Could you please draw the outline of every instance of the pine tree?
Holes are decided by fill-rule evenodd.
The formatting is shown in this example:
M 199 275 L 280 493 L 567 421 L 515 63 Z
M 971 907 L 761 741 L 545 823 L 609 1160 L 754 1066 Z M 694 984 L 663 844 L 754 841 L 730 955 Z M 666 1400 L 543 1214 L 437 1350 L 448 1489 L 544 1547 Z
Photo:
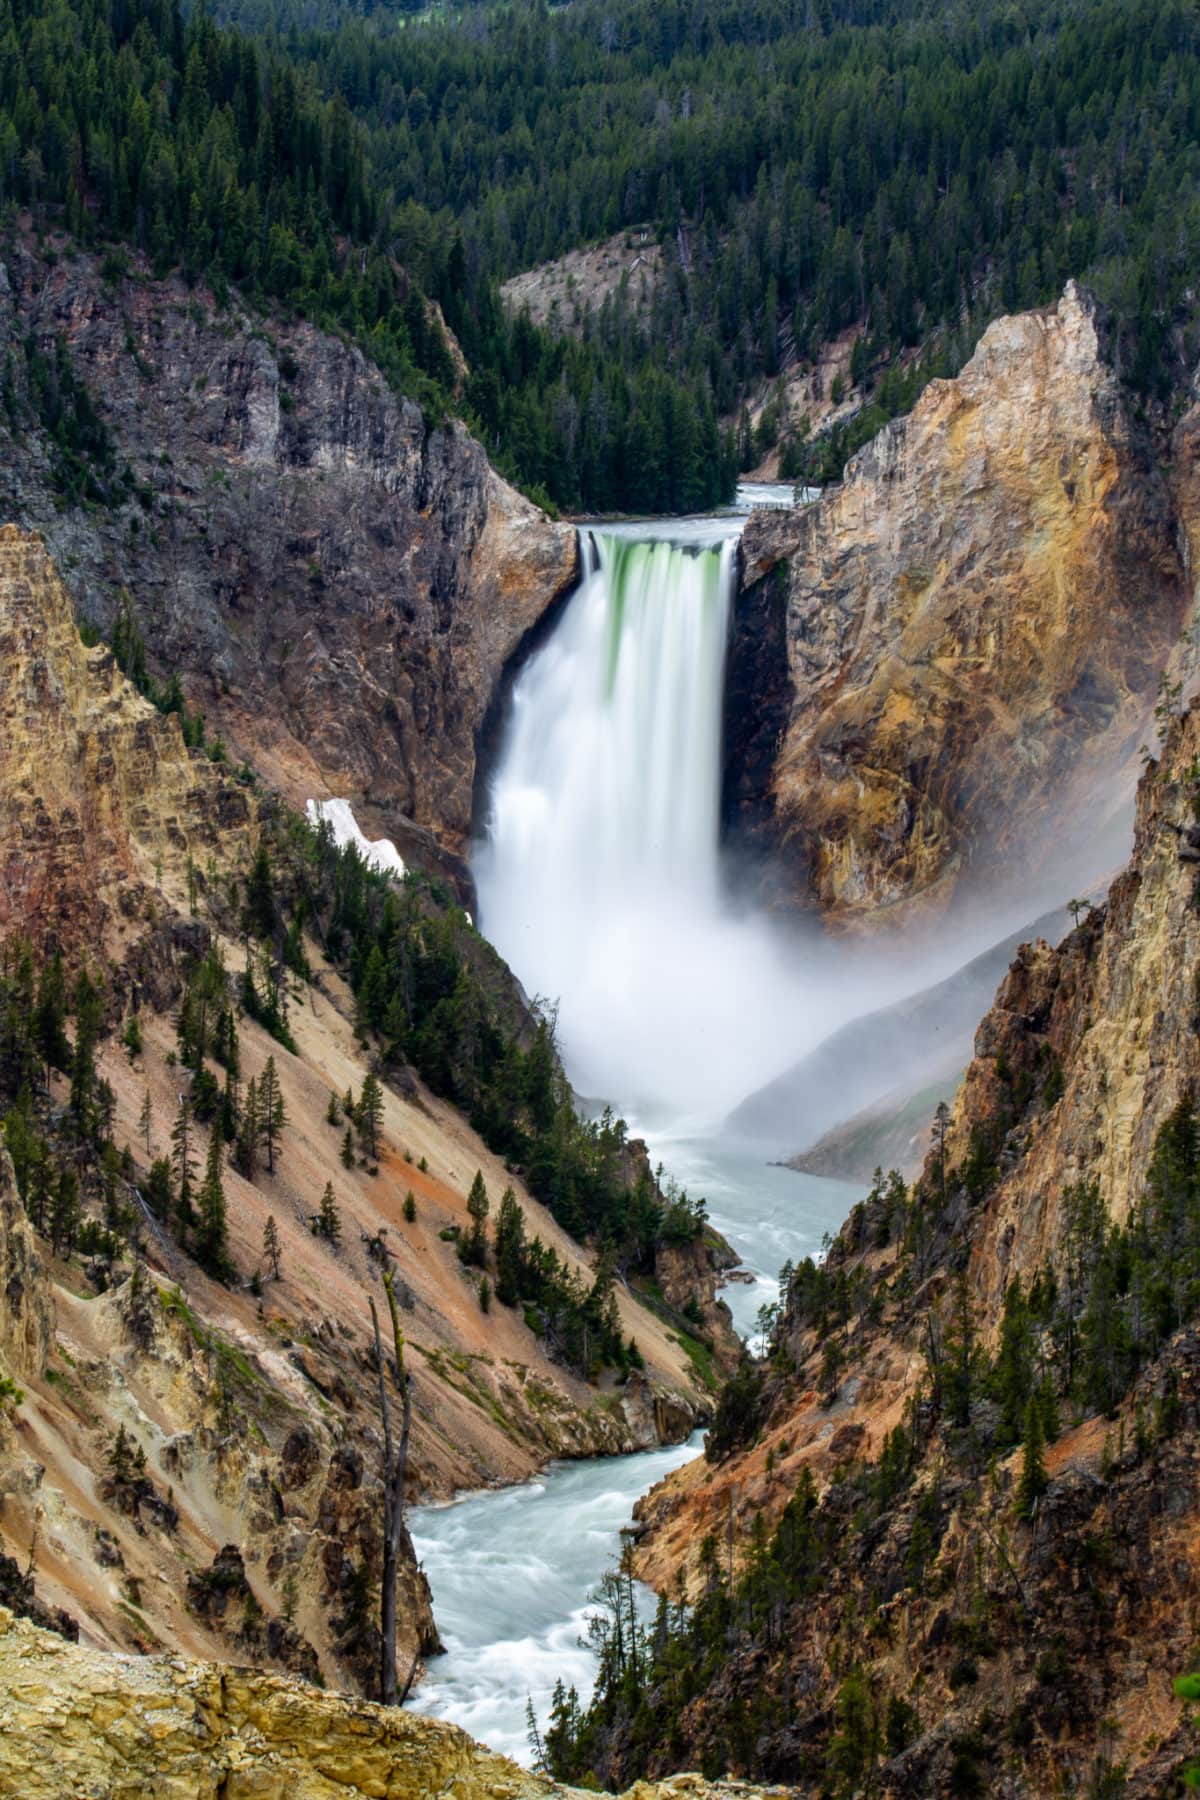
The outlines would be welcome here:
M 328 1181 L 323 1193 L 318 1216 L 318 1232 L 331 1243 L 336 1243 L 340 1236 L 340 1216 L 336 1203 L 332 1183 Z
M 524 1214 L 516 1198 L 514 1190 L 509 1185 L 502 1194 L 495 1230 L 494 1242 L 496 1265 L 496 1296 L 504 1305 L 515 1306 L 520 1301 L 526 1249 Z
M 1037 1396 L 1031 1395 L 1026 1408 L 1022 1466 L 1017 1492 L 1016 1511 L 1018 1518 L 1027 1521 L 1033 1518 L 1038 1502 L 1048 1486 L 1048 1478 L 1044 1461 L 1044 1438 L 1041 1406 Z
M 279 1281 L 281 1274 L 281 1245 L 274 1215 L 268 1215 L 264 1226 L 263 1237 L 263 1254 L 274 1280 Z
M 172 1169 L 179 1218 L 186 1229 L 193 1217 L 192 1196 L 195 1172 L 192 1156 L 193 1119 L 190 1099 L 185 1093 L 181 1098 L 171 1135 L 172 1151 Z
M 486 1243 L 485 1226 L 489 1211 L 489 1199 L 481 1171 L 477 1169 L 467 1200 L 467 1209 L 473 1224 L 464 1245 L 464 1260 L 477 1265 L 482 1265 L 486 1258 Z
M 234 1153 L 234 1163 L 239 1173 L 248 1181 L 253 1182 L 257 1173 L 258 1161 L 258 1148 L 261 1131 L 261 1125 L 257 1082 L 252 1077 L 247 1085 Z
M 403 1216 L 409 1224 L 416 1222 L 417 1213 L 415 1197 L 410 1189 L 406 1194 L 403 1204 Z
M 153 1155 L 152 1136 L 153 1115 L 150 1089 L 147 1085 L 139 1119 L 139 1131 L 145 1144 L 147 1160 L 151 1160 Z
M 78 1181 L 73 1171 L 64 1167 L 59 1171 L 51 1207 L 51 1239 L 55 1253 L 69 1253 L 74 1245 L 80 1214 Z
M 342 1116 L 341 1108 L 337 1094 L 331 1090 L 329 1098 L 326 1115 L 326 1121 L 335 1128 L 341 1124 Z
M 265 1148 L 268 1173 L 273 1174 L 280 1135 L 287 1121 L 284 1103 L 273 1055 L 268 1057 L 260 1080 L 258 1092 L 258 1105 L 260 1136 Z
M 278 911 L 275 894 L 273 873 L 266 839 L 262 838 L 259 843 L 247 882 L 246 897 L 246 921 L 248 929 L 259 938 L 267 939 L 273 936 L 278 922 Z
M 491 1293 L 491 1286 L 486 1272 L 482 1278 L 478 1292 L 481 1311 L 486 1314 L 490 1311 Z
M 369 1071 L 365 1078 L 356 1113 L 360 1137 L 371 1159 L 377 1159 L 379 1152 L 379 1141 L 384 1112 L 384 1105 L 382 1087 L 373 1071 Z
M 352 1129 L 348 1125 L 344 1134 L 340 1153 L 343 1166 L 351 1171 L 355 1166 L 355 1155 Z
M 1014 1444 L 1020 1440 L 1024 1415 L 1033 1383 L 1034 1349 L 1032 1326 L 1021 1280 L 1017 1273 L 1006 1288 L 997 1361 L 991 1380 L 993 1394 L 1001 1408 L 1000 1431 L 1003 1444 Z
M 226 1203 L 222 1180 L 224 1145 L 222 1134 L 214 1128 L 210 1139 L 205 1172 L 198 1199 L 198 1220 L 195 1242 L 196 1259 L 205 1270 L 216 1279 L 226 1281 L 230 1271 Z
M 964 1270 L 956 1277 L 951 1325 L 946 1335 L 944 1361 L 942 1373 L 943 1396 L 949 1423 L 955 1428 L 964 1429 L 970 1424 L 970 1414 L 977 1373 L 977 1357 L 973 1315 L 966 1275 Z
M 56 953 L 43 967 L 39 978 L 34 1023 L 34 1035 L 41 1058 L 47 1067 L 66 1073 L 71 1067 L 71 1046 L 66 1034 L 66 980 L 61 956 Z

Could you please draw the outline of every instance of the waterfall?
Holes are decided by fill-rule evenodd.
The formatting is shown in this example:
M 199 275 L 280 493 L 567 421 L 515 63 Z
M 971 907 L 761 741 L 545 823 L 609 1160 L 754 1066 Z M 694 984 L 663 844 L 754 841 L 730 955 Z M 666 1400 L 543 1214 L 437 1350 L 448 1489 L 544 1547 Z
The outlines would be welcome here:
M 578 1092 L 618 1103 L 644 1118 L 712 1120 L 783 1064 L 797 1043 L 800 995 L 779 943 L 763 921 L 734 915 L 721 891 L 719 828 L 722 692 L 739 520 L 583 534 L 583 580 L 547 643 L 533 656 L 517 680 L 491 792 L 487 833 L 476 860 L 482 927 L 532 994 L 559 1004 L 560 1043 Z

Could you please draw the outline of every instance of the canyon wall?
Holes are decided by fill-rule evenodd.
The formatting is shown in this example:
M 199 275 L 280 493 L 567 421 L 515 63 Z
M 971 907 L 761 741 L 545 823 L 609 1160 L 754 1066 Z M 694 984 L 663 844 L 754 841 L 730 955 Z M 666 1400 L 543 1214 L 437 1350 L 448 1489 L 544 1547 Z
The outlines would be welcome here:
M 1072 283 L 1055 309 L 996 321 L 957 380 L 932 382 L 908 417 L 892 422 L 848 464 L 844 482 L 805 510 L 752 516 L 743 540 L 743 571 L 731 655 L 724 812 L 735 843 L 772 861 L 769 892 L 778 906 L 816 908 L 839 925 L 878 924 L 914 909 L 936 914 L 964 891 L 1035 888 L 1040 862 L 1072 855 L 1102 872 L 1094 841 L 1131 792 L 1158 685 L 1187 614 L 1191 493 L 1133 422 L 1117 379 L 1103 358 L 1102 331 L 1091 303 Z
M 156 673 L 179 672 L 188 695 L 239 757 L 245 757 L 295 804 L 333 792 L 353 800 L 361 820 L 416 860 L 452 868 L 470 833 L 476 740 L 503 668 L 529 630 L 575 578 L 575 530 L 551 522 L 502 480 L 461 425 L 429 420 L 355 348 L 306 324 L 252 318 L 237 301 L 68 250 L 45 255 L 16 238 L 0 259 L 0 366 L 7 366 L 6 405 L 0 409 L 0 518 L 41 530 L 82 614 L 108 630 L 124 590 L 131 592 Z M 79 455 L 104 504 L 62 506 L 63 459 L 48 428 L 53 390 L 81 444 Z M 84 423 L 90 403 L 108 447 Z
M 1119 1792 L 1156 1799 L 1177 1793 L 1196 1737 L 1172 1684 L 1190 1666 L 1200 1599 L 1200 1333 L 1188 1298 L 1147 1339 L 1135 1379 L 1104 1409 L 1091 1393 L 1065 1396 L 1044 1450 L 1046 1488 L 1030 1517 L 1017 1506 L 1026 1453 L 1001 1434 L 1000 1379 L 987 1372 L 1015 1329 L 1004 1308 L 1011 1278 L 1071 1301 L 1110 1224 L 1124 1225 L 1153 1191 L 1161 1129 L 1200 1088 L 1196 972 L 1200 962 L 1200 710 L 1174 707 L 1160 758 L 1147 766 L 1138 787 L 1133 854 L 1101 905 L 1085 909 L 1057 948 L 1041 940 L 1020 948 L 976 1032 L 973 1056 L 945 1128 L 907 1201 L 883 1183 L 850 1215 L 820 1271 L 806 1270 L 791 1286 L 758 1394 L 742 1401 L 741 1441 L 714 1461 L 680 1469 L 641 1502 L 636 1568 L 664 1592 L 682 1580 L 696 1597 L 713 1578 L 697 1546 L 716 1541 L 734 1566 L 750 1569 L 787 1513 L 813 1537 L 813 1561 L 684 1709 L 672 1755 L 714 1755 L 751 1709 L 756 1731 L 743 1737 L 736 1765 L 795 1780 L 802 1794 L 825 1792 L 820 1771 L 838 1766 L 847 1674 L 862 1669 L 878 1722 L 892 1693 L 916 1708 L 903 1734 L 874 1748 L 874 1792 L 896 1799 L 993 1791 L 1020 1800 L 1124 1776 Z M 1111 1291 L 1093 1288 L 1078 1340 L 1099 1343 L 1109 1314 L 1115 1349 L 1142 1281 L 1148 1320 L 1153 1276 L 1118 1274 Z M 1029 1382 L 1063 1330 L 1062 1312 L 1039 1339 Z M 948 1395 L 959 1368 L 968 1397 L 956 1419 Z M 1187 1183 L 1190 1136 L 1167 1182 Z M 811 1477 L 812 1512 L 794 1511 Z

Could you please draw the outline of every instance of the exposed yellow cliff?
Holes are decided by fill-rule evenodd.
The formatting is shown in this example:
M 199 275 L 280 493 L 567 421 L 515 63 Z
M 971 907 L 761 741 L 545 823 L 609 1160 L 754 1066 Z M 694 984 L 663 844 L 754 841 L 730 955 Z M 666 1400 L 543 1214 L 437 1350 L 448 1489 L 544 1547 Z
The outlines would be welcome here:
M 814 906 L 842 924 L 877 922 L 907 908 L 940 909 L 962 888 L 1035 881 L 1041 860 L 1084 848 L 1102 813 L 1129 796 L 1159 677 L 1177 640 L 1188 602 L 1173 499 L 1127 416 L 1117 380 L 1104 362 L 1094 310 L 1072 283 L 1055 309 L 996 321 L 957 380 L 932 382 L 908 417 L 891 423 L 849 463 L 844 482 L 805 510 L 752 517 L 743 540 L 744 572 L 731 663 L 733 693 L 753 684 L 761 706 L 729 721 L 729 803 L 745 836 L 783 857 L 780 904 Z
M 223 834 L 240 833 L 244 847 L 256 813 L 251 798 L 204 757 L 194 756 L 185 748 L 177 715 L 162 716 L 123 678 L 107 646 L 84 647 L 69 598 L 38 534 L 0 525 L 0 665 L 5 671 L 0 696 L 0 934 L 16 929 L 45 941 L 104 942 L 110 950 L 130 935 L 121 918 L 140 909 L 139 890 L 159 882 L 180 893 L 188 860 L 200 865 L 220 844 Z
M 66 1794 L 117 1800 L 439 1800 L 564 1800 L 579 1794 L 483 1749 L 455 1726 L 327 1693 L 288 1677 L 171 1657 L 115 1657 L 70 1646 L 0 1609 L 0 1792 L 32 1800 L 61 1800 Z M 682 1775 L 630 1789 L 629 1800 L 765 1800 L 786 1790 Z

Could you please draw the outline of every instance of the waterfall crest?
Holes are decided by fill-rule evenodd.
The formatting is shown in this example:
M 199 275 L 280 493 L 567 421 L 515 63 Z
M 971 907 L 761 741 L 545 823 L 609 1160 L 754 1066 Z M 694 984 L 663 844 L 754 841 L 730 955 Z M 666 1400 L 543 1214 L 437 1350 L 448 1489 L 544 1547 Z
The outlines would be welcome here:
M 518 677 L 491 793 L 487 834 L 476 861 L 482 927 L 531 992 L 560 1004 L 560 1040 L 575 1086 L 583 1094 L 611 1099 L 645 1117 L 712 1119 L 782 1064 L 796 1041 L 798 990 L 775 936 L 762 921 L 733 916 L 722 896 L 719 859 L 719 802 L 723 679 L 739 521 L 710 522 L 688 542 L 642 530 L 583 535 L 584 578 L 553 634 Z

